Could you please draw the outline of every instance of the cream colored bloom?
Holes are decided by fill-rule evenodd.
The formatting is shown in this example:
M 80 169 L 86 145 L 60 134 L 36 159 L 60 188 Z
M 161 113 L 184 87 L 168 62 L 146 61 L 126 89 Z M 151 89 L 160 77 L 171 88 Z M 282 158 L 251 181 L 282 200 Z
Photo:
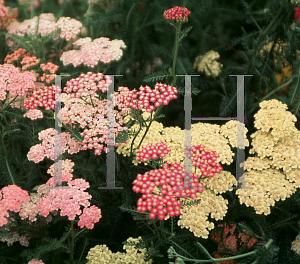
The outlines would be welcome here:
M 212 50 L 208 52 L 203 56 L 199 55 L 201 56 L 196 57 L 193 68 L 194 67 L 199 72 L 205 72 L 206 75 L 210 76 L 212 71 L 213 76 L 218 76 L 220 73 L 223 66 L 222 64 L 216 61 L 216 60 L 220 58 L 220 57 L 219 53 Z M 209 70 L 210 68 L 211 72 Z

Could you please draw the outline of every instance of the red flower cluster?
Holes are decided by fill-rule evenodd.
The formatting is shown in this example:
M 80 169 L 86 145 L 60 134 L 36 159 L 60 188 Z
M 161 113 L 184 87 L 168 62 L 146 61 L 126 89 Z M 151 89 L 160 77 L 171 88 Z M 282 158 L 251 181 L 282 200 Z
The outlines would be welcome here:
M 300 8 L 299 7 L 295 7 L 295 10 L 294 19 L 297 24 L 300 17 Z
M 188 195 L 193 199 L 197 197 L 196 192 L 203 192 L 203 184 L 198 181 L 198 176 L 193 173 L 193 178 L 192 187 L 199 187 L 190 189 L 178 188 L 179 187 L 184 187 L 184 182 L 180 182 L 184 179 L 184 174 L 183 167 L 178 163 L 164 163 L 161 169 L 154 170 L 146 172 L 144 175 L 138 174 L 137 179 L 133 181 L 133 191 L 137 193 L 143 193 L 142 197 L 137 202 L 137 211 L 145 212 L 150 210 L 149 219 L 155 219 L 157 215 L 160 220 L 164 220 L 166 213 L 171 217 L 180 215 L 180 210 L 181 202 L 176 199 L 176 197 L 187 197 Z M 161 191 L 161 195 L 151 194 L 154 190 L 154 188 L 160 186 Z
M 146 112 L 150 113 L 157 108 L 163 103 L 164 105 L 168 105 L 169 101 L 177 98 L 176 93 L 178 93 L 177 89 L 174 87 L 164 84 L 158 83 L 155 86 L 155 90 L 153 91 L 149 86 L 145 86 L 144 88 L 142 85 L 139 89 L 140 91 L 138 92 L 134 89 L 133 91 L 129 91 L 124 98 L 124 102 L 126 107 L 129 107 L 134 109 L 138 108 L 141 110 L 142 108 L 146 108 Z M 152 104 L 154 105 L 150 105 L 150 102 L 154 103 Z M 139 97 L 138 99 L 136 98 Z
M 218 230 L 211 234 L 212 239 L 214 239 L 218 244 L 218 252 L 224 252 L 224 250 L 229 249 L 235 252 L 238 252 L 238 245 L 243 246 L 248 240 L 247 246 L 249 250 L 258 240 L 254 238 L 253 238 L 249 240 L 249 236 L 246 235 L 242 233 L 237 234 L 236 229 L 236 225 L 234 224 L 229 224 L 225 223 L 225 227 L 223 231 L 223 239 L 221 239 L 221 230 Z M 216 262 L 222 264 L 227 264 L 236 263 L 236 261 L 234 260 L 228 260 L 226 261 L 222 261 Z M 222 254 L 221 253 L 221 257 L 216 251 L 214 257 L 215 258 L 221 258 L 230 257 L 230 256 Z M 221 228 L 223 227 L 223 224 L 219 224 L 218 227 Z M 247 230 L 242 230 L 246 233 L 250 234 Z M 239 243 L 238 243 L 238 239 L 240 239 L 240 243 Z
M 31 110 L 35 109 L 39 106 L 40 107 L 45 107 L 46 112 L 47 111 L 51 109 L 55 109 L 55 103 L 56 105 L 55 99 L 55 95 L 56 89 L 55 85 L 53 85 L 49 87 L 45 86 L 41 87 L 36 86 L 35 89 L 32 94 L 26 100 L 23 105 L 26 109 L 31 109 Z
M 164 17 L 171 22 L 173 21 L 173 22 L 177 21 L 176 22 L 184 23 L 188 21 L 188 15 L 192 12 L 187 9 L 187 8 L 176 6 L 172 8 L 164 11 Z
M 136 159 L 138 161 L 142 159 L 143 162 L 147 162 L 150 158 L 155 159 L 159 158 L 157 157 L 164 158 L 171 150 L 165 143 L 161 142 L 162 143 L 153 144 L 151 143 L 146 146 L 143 146 L 141 149 L 137 150 Z
M 215 163 L 215 162 L 219 156 L 216 152 L 217 151 L 205 151 L 205 146 L 201 145 L 196 145 L 198 146 L 192 146 L 192 153 L 196 154 L 197 152 L 198 151 L 203 153 L 197 155 L 193 155 L 192 160 L 192 166 L 199 167 L 203 176 L 206 177 L 206 176 L 213 177 L 215 173 L 219 173 L 223 170 L 222 166 L 218 163 Z

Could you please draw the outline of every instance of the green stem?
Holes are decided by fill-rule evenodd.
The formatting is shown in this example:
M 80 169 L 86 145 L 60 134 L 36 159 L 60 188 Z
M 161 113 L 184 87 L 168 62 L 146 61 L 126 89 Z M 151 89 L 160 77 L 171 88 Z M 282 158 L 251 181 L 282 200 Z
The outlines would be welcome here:
M 30 18 L 32 19 L 34 15 L 34 9 L 33 0 L 31 0 L 30 3 Z
M 147 126 L 146 130 L 139 144 L 137 149 L 139 149 L 148 131 L 150 127 L 152 122 L 154 119 L 154 117 L 152 120 L 152 111 L 151 113 L 151 119 L 149 125 L 150 126 Z
M 74 238 L 76 238 L 78 236 L 88 228 L 85 227 L 77 233 Z
M 88 36 L 92 35 L 91 34 L 91 30 L 92 28 L 90 24 L 90 16 L 93 5 L 93 2 L 89 4 L 87 12 L 86 24 L 88 32 Z
M 175 69 L 178 52 L 179 46 L 179 37 L 181 26 L 181 24 L 180 24 L 176 26 L 176 32 L 175 45 L 175 49 L 173 61 L 172 70 L 173 82 L 172 80 L 171 86 L 174 86 L 176 82 L 176 76 Z
M 3 138 L 1 131 L 0 130 L 0 135 L 1 143 L 2 151 L 3 151 L 6 164 L 7 169 L 9 173 L 10 177 L 12 181 L 12 184 L 15 185 L 14 179 L 11 173 L 8 162 L 7 157 L 7 151 L 6 151 L 4 143 Z
M 133 145 L 136 138 L 140 132 L 142 128 L 142 126 L 140 122 L 140 127 L 138 132 L 134 137 L 132 141 L 131 145 L 130 158 L 132 154 Z
M 154 116 L 152 120 L 152 111 L 151 114 L 151 119 L 149 125 L 150 126 L 147 126 L 145 133 L 142 138 L 140 144 L 139 142 L 138 150 L 141 145 L 150 127 L 153 120 L 155 120 L 156 116 L 157 117 L 163 106 L 163 104 L 161 104 L 157 109 L 157 111 L 156 111 Z
M 74 226 L 74 222 L 72 219 L 71 224 L 71 249 L 70 253 L 71 263 L 73 264 L 74 262 L 73 256 L 74 244 L 74 240 L 75 238 L 74 233 L 74 229 L 73 224 Z
M 287 82 L 273 90 L 264 97 L 261 100 L 261 102 L 269 98 L 275 93 L 279 91 L 287 86 L 292 83 L 293 78 L 290 78 Z M 250 113 L 253 113 L 259 105 L 259 103 L 257 103 L 250 111 Z
M 226 258 L 214 259 L 216 258 L 211 258 L 211 260 L 201 260 L 189 259 L 180 255 L 175 252 L 175 257 L 179 257 L 183 259 L 182 260 L 186 261 L 190 261 L 194 263 L 209 263 L 218 261 L 224 261 L 241 258 L 244 257 L 252 255 L 256 253 L 256 251 L 252 251 L 241 255 Z M 265 245 L 266 249 L 268 249 L 273 241 L 271 238 Z M 202 248 L 204 252 L 210 256 L 210 255 L 207 251 L 201 244 L 197 242 L 198 245 Z M 251 264 L 256 264 L 260 257 L 259 255 L 259 257 Z
M 267 27 L 262 33 L 262 34 L 266 36 L 268 32 L 271 28 L 278 20 L 282 13 L 283 9 L 283 5 L 281 5 L 280 9 L 277 14 L 270 23 Z
M 136 15 L 138 14 L 134 15 L 134 18 L 132 32 L 132 38 L 131 43 L 132 41 L 131 52 L 131 64 L 130 79 L 132 79 L 133 78 L 134 62 L 135 47 L 136 43 L 136 30 L 137 32 L 136 26 L 137 18 L 138 16 Z M 129 18 L 136 4 L 137 3 L 134 3 L 131 8 L 127 16 L 126 23 L 128 28 L 129 24 Z

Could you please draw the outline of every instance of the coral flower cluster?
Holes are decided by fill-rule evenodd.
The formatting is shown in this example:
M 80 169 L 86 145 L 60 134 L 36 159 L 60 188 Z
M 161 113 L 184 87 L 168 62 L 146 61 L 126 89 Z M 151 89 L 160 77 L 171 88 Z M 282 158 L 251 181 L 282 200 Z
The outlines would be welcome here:
M 163 14 L 166 19 L 171 22 L 174 21 L 182 23 L 184 23 L 188 21 L 188 15 L 192 12 L 187 9 L 187 8 L 176 6 L 172 8 L 164 11 L 164 14 Z
M 168 105 L 169 101 L 177 98 L 176 93 L 178 93 L 177 88 L 173 87 L 166 84 L 156 83 L 154 91 L 148 86 L 143 87 L 143 86 L 140 87 L 138 93 L 135 89 L 131 91 L 124 91 L 127 93 L 124 99 L 125 106 L 135 109 L 139 108 L 140 110 L 146 107 L 146 112 L 151 113 L 163 103 L 164 105 Z
M 54 73 L 55 74 L 59 68 L 59 66 L 54 64 L 51 62 L 47 62 L 47 64 L 42 63 L 41 65 L 40 63 L 40 67 L 44 72 L 40 78 L 41 81 L 46 81 L 46 83 L 49 83 L 55 79 Z M 46 71 L 53 75 L 51 76 L 48 74 L 46 74 Z
M 21 188 L 15 185 L 11 185 L 4 187 L 0 192 L 0 227 L 7 224 L 9 215 L 8 211 L 19 212 L 22 204 L 30 201 L 29 195 L 28 195 L 27 191 L 22 190 Z
M 7 55 L 4 60 L 5 63 L 11 64 L 14 62 L 16 62 L 22 58 L 23 59 L 19 62 L 22 66 L 22 70 L 25 70 L 31 67 L 33 67 L 39 64 L 40 60 L 35 56 L 31 55 L 25 49 L 19 48 L 12 53 Z M 59 67 L 59 66 L 54 64 L 51 62 L 47 62 L 47 64 L 42 63 L 41 62 L 40 67 L 44 73 L 42 75 L 40 78 L 40 81 L 46 81 L 46 83 L 49 83 L 55 79 L 55 78 L 54 74 L 58 71 Z M 37 77 L 39 77 L 39 73 L 36 73 Z M 49 75 L 53 73 L 53 76 Z

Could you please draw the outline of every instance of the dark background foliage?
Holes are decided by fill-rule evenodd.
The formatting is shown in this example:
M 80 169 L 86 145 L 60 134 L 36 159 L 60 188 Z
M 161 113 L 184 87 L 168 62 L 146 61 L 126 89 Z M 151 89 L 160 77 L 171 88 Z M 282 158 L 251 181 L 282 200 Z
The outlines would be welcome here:
M 100 63 L 96 70 L 109 74 L 123 74 L 123 77 L 115 77 L 115 87 L 126 86 L 132 89 L 147 85 L 153 87 L 155 83 L 145 83 L 147 65 L 152 63 L 154 59 L 160 57 L 164 64 L 152 68 L 153 72 L 166 70 L 172 65 L 175 33 L 162 15 L 165 10 L 177 5 L 187 7 L 191 12 L 188 23 L 182 27 L 194 26 L 187 37 L 180 43 L 176 68 L 176 74 L 200 74 L 193 69 L 194 58 L 211 50 L 219 52 L 223 70 L 220 77 L 214 79 L 202 73 L 200 77 L 191 77 L 194 90 L 199 89 L 200 93 L 192 96 L 193 103 L 192 117 L 207 117 L 236 116 L 236 97 L 230 102 L 236 91 L 236 77 L 229 77 L 228 74 L 253 74 L 253 77 L 245 77 L 245 112 L 248 137 L 251 146 L 250 135 L 256 131 L 253 124 L 253 116 L 259 110 L 258 103 L 264 98 L 259 92 L 266 87 L 277 88 L 261 81 L 263 77 L 272 79 L 280 67 L 260 58 L 258 52 L 267 37 L 259 31 L 254 19 L 263 31 L 271 24 L 268 36 L 273 40 L 281 39 L 289 44 L 295 51 L 298 47 L 299 33 L 290 31 L 289 27 L 293 20 L 293 6 L 287 1 L 249 1 L 247 6 L 243 1 L 233 0 L 220 1 L 214 0 L 167 1 L 157 0 L 115 1 L 113 9 L 107 4 L 99 4 L 95 5 L 88 24 L 84 15 L 88 7 L 86 1 L 71 1 L 59 6 L 57 1 L 46 0 L 33 14 L 54 13 L 57 19 L 62 16 L 70 16 L 83 22 L 92 38 L 107 37 L 111 39 L 122 39 L 127 46 L 121 60 L 105 65 Z M 90 150 L 74 155 L 65 154 L 63 158 L 71 158 L 75 163 L 74 178 L 85 178 L 90 184 L 89 192 L 92 196 L 91 204 L 97 205 L 102 211 L 100 222 L 77 243 L 75 257 L 78 261 L 81 255 L 84 260 L 89 249 L 99 244 L 106 244 L 113 252 L 122 251 L 122 242 L 129 237 L 145 236 L 148 249 L 153 241 L 156 250 L 163 254 L 162 258 L 154 257 L 154 263 L 168 263 L 167 249 L 170 245 L 160 243 L 160 239 L 153 232 L 153 225 L 159 221 L 137 221 L 133 219 L 134 214 L 120 210 L 120 206 L 136 206 L 136 202 L 140 195 L 132 192 L 132 183 L 138 173 L 143 173 L 151 169 L 149 166 L 133 166 L 130 159 L 118 154 L 116 162 L 121 169 L 116 171 L 116 186 L 123 186 L 124 190 L 101 190 L 97 188 L 105 186 L 105 163 L 106 155 L 97 156 Z M 276 263 L 300 263 L 289 247 L 299 231 L 297 220 L 299 216 L 299 191 L 286 201 L 278 202 L 268 217 L 256 215 L 253 209 L 240 204 L 234 191 L 225 193 L 223 197 L 229 200 L 229 210 L 223 221 L 213 221 L 217 224 L 222 222 L 245 223 L 266 240 L 270 239 L 274 240 L 271 250 L 277 257 Z M 30 192 L 36 185 L 45 183 L 49 178 L 47 170 L 53 162 L 48 159 L 36 164 L 26 158 L 31 146 L 38 144 L 38 132 L 53 126 L 53 120 L 39 120 L 35 122 L 8 114 L 8 124 L 15 118 L 18 122 L 13 127 L 5 129 L 21 128 L 22 133 L 6 136 L 4 140 L 8 153 L 8 162 L 17 185 Z M 185 256 L 204 260 L 207 256 L 192 243 L 199 242 L 211 253 L 217 249 L 217 245 L 210 239 L 195 238 L 186 228 L 182 230 L 174 224 L 176 236 L 174 240 L 177 244 L 176 251 Z M 51 225 L 43 226 L 42 221 L 35 227 L 40 233 L 30 241 L 30 251 L 41 243 L 41 237 L 59 238 L 70 224 L 66 217 L 57 216 Z M 173 100 L 163 110 L 165 117 L 160 120 L 164 126 L 178 126 L 184 130 L 184 98 L 181 94 L 177 100 Z M 0 255 L 6 257 L 7 263 L 27 263 L 19 253 L 25 249 L 16 243 L 11 248 L 1 242 Z M 66 252 L 57 249 L 54 254 L 44 254 L 42 258 L 45 263 L 65 263 L 69 256 Z M 60 66 L 60 72 L 70 72 L 73 77 L 90 70 L 84 66 L 76 68 L 70 66 L 64 67 L 58 58 L 55 62 Z M 0 158 L 0 175 L 1 187 L 11 184 L 5 160 Z M 281 94 L 280 97 L 273 95 L 268 99 L 276 98 L 287 103 L 290 111 L 295 111 L 295 102 L 291 103 L 289 94 Z M 0 34 L 0 62 L 10 51 L 5 43 L 5 36 Z M 287 59 L 297 70 L 299 59 L 291 51 Z M 19 21 L 30 18 L 31 14 L 25 9 L 20 9 Z M 235 163 L 222 166 L 235 175 Z M 274 25 L 270 23 L 282 7 L 282 13 Z M 4 1 L 7 6 L 18 7 L 17 1 Z M 178 77 L 177 87 L 184 87 L 184 77 Z M 24 230 L 32 228 L 29 224 L 19 222 Z M 204 121 L 221 125 L 227 121 Z M 296 125 L 299 130 L 299 114 L 296 110 L 297 121 Z M 61 82 L 63 87 L 69 78 L 64 77 Z M 170 219 L 165 224 L 165 228 L 170 227 Z M 19 109 L 13 109 L 13 113 L 20 114 Z M 249 148 L 246 148 L 246 159 L 249 155 Z M 42 241 L 47 246 L 47 240 Z

